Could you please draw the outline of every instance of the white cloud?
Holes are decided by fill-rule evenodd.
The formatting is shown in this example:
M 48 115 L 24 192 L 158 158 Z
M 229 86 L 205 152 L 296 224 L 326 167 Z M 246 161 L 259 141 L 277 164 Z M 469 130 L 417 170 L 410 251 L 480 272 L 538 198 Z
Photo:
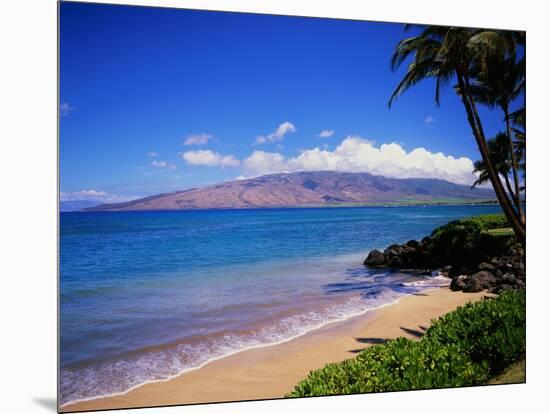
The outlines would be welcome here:
M 432 116 L 428 116 L 424 121 L 425 124 L 432 124 L 437 122 L 437 120 Z
M 335 132 L 334 130 L 323 130 L 319 133 L 318 137 L 321 138 L 328 138 L 333 136 Z
M 276 127 L 278 128 L 267 136 L 261 135 L 263 136 L 257 136 L 254 145 L 258 145 L 270 142 L 279 142 L 283 140 L 285 135 L 288 133 L 297 131 L 295 125 L 290 122 L 286 121 Z
M 159 155 L 159 154 L 153 151 L 149 152 L 147 155 L 150 157 L 158 157 Z
M 189 135 L 184 142 L 184 145 L 188 146 L 189 145 L 207 145 L 208 141 L 213 138 L 213 135 L 204 133 L 199 134 Z
M 374 146 L 374 143 L 357 136 L 347 136 L 333 152 L 316 148 L 302 151 L 297 157 L 286 158 L 279 153 L 271 153 L 260 151 L 255 151 L 243 161 L 244 173 L 248 176 L 264 175 L 269 173 L 303 171 L 324 170 L 332 170 L 350 172 L 367 172 L 388 177 L 401 178 L 438 178 L 461 184 L 471 184 L 475 179 L 473 172 L 473 163 L 470 159 L 465 157 L 457 158 L 440 153 L 433 153 L 421 147 L 408 152 L 398 143 L 383 144 L 379 147 Z
M 61 103 L 60 106 L 59 111 L 61 116 L 66 116 L 71 112 L 75 110 L 76 108 L 71 106 L 69 103 L 65 102 L 63 103 Z
M 104 191 L 99 191 L 92 189 L 88 190 L 84 190 L 73 192 L 60 192 L 60 201 L 90 200 L 94 201 L 98 201 L 107 203 L 111 203 L 128 201 L 135 198 L 135 197 L 122 196 L 114 194 L 110 194 Z
M 182 158 L 187 164 L 194 165 L 217 166 L 226 167 L 235 167 L 240 165 L 240 161 L 232 155 L 222 155 L 216 152 L 209 150 L 198 150 L 196 151 L 190 151 L 180 154 Z
M 173 164 L 169 162 L 165 161 L 161 161 L 153 160 L 151 163 L 152 166 L 156 168 L 163 168 L 167 169 L 172 170 L 176 169 L 176 166 Z
M 287 163 L 283 155 L 279 153 L 273 153 L 256 150 L 247 158 L 243 161 L 246 174 L 251 175 L 262 175 L 271 173 L 288 171 Z

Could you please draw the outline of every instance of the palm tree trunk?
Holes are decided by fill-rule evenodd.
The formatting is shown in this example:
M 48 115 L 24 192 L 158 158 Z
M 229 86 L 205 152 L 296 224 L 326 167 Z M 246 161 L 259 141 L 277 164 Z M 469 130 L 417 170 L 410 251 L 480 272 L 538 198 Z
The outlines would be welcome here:
M 515 193 L 515 200 L 521 224 L 525 226 L 525 217 L 522 210 L 521 201 L 521 195 L 519 185 L 518 172 L 518 166 L 513 144 L 509 115 L 509 110 L 507 105 L 503 107 L 504 115 L 505 113 L 506 129 L 506 133 L 509 141 L 514 181 Z
M 511 225 L 516 236 L 520 242 L 524 243 L 525 239 L 525 227 L 520 223 L 511 203 L 506 194 L 501 181 L 497 174 L 489 157 L 489 150 L 483 132 L 482 126 L 473 101 L 467 87 L 467 77 L 462 74 L 460 70 L 456 70 L 456 74 L 463 103 L 467 113 L 467 117 L 471 127 L 483 160 L 486 164 L 490 180 L 498 200 L 506 217 Z
M 511 186 L 510 179 L 509 181 L 508 175 L 504 174 L 502 174 L 504 178 L 507 189 L 511 199 L 514 200 L 515 198 L 515 194 Z M 516 207 L 517 209 L 517 206 Z

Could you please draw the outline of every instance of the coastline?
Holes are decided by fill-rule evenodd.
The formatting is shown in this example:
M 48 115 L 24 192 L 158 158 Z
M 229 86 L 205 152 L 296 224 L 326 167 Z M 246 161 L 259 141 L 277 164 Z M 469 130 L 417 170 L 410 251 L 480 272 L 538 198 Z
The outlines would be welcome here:
M 186 372 L 166 381 L 150 382 L 134 388 L 123 394 L 104 397 L 68 404 L 60 408 L 60 412 L 73 412 L 93 410 L 204 403 L 283 398 L 301 380 L 307 377 L 309 371 L 322 367 L 326 364 L 352 358 L 361 350 L 375 343 L 401 336 L 413 339 L 420 337 L 423 328 L 429 326 L 430 321 L 470 301 L 479 300 L 486 292 L 472 293 L 453 292 L 447 288 L 435 288 L 401 298 L 399 302 L 342 321 L 329 324 L 288 341 L 257 348 L 247 349 L 210 362 L 197 369 Z
M 477 200 L 435 201 L 388 202 L 358 203 L 342 203 L 320 204 L 305 204 L 270 206 L 236 207 L 187 208 L 144 209 L 129 209 L 125 210 L 117 209 L 95 209 L 102 205 L 74 210 L 60 210 L 60 213 L 73 213 L 122 212 L 167 212 L 190 211 L 196 212 L 205 211 L 235 211 L 264 210 L 320 209 L 355 208 L 362 208 L 371 207 L 375 208 L 406 207 L 424 207 L 459 206 L 499 206 L 496 200 L 487 199 L 478 201 Z

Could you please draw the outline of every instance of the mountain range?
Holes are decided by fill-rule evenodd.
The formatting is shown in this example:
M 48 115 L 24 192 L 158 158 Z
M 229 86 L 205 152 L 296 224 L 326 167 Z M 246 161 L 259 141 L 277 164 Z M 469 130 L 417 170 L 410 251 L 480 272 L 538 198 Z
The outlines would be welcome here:
M 116 204 L 105 204 L 83 209 L 87 211 L 170 210 L 205 209 L 229 209 L 352 205 L 383 204 L 476 202 L 494 200 L 495 196 L 492 190 L 461 185 L 439 179 L 421 178 L 398 179 L 373 175 L 369 173 L 353 173 L 329 171 L 280 173 L 253 178 L 238 180 L 208 186 L 161 194 Z

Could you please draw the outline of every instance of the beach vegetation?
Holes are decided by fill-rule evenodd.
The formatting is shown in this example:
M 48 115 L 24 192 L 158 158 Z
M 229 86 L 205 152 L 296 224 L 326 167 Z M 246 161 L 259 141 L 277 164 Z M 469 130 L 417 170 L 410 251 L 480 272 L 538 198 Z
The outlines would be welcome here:
M 508 223 L 504 215 L 500 214 L 491 214 L 471 217 L 459 220 L 455 220 L 437 228 L 433 231 L 427 240 L 432 254 L 447 264 L 461 264 L 465 265 L 469 262 L 478 262 L 483 256 L 494 256 L 506 251 L 514 244 L 514 237 L 495 237 L 494 230 L 508 227 Z
M 525 290 L 505 292 L 496 298 L 489 298 L 462 306 L 434 321 L 418 342 L 402 337 L 372 346 L 360 352 L 356 358 L 337 363 L 332 363 L 316 371 L 312 371 L 306 379 L 298 383 L 286 397 L 299 397 L 440 388 L 481 385 L 503 372 L 508 365 L 525 358 Z
M 418 34 L 400 41 L 397 45 L 391 60 L 391 69 L 396 70 L 406 61 L 410 62 L 404 76 L 395 89 L 389 100 L 389 107 L 404 92 L 423 80 L 430 78 L 435 80 L 435 101 L 439 106 L 441 90 L 451 82 L 456 83 L 455 89 L 465 109 L 466 116 L 479 150 L 487 180 L 491 183 L 499 203 L 516 236 L 522 244 L 525 240 L 525 217 L 522 210 L 521 193 L 524 189 L 519 183 L 518 169 L 525 167 L 524 151 L 525 143 L 524 120 L 524 107 L 510 114 L 510 105 L 519 97 L 524 96 L 525 86 L 525 58 L 522 51 L 525 46 L 525 32 L 438 26 L 406 25 L 406 30 L 413 28 L 418 30 Z M 504 187 L 496 160 L 492 157 L 478 109 L 479 104 L 500 108 L 504 113 L 506 148 L 510 160 L 509 167 L 513 173 L 514 186 Z

